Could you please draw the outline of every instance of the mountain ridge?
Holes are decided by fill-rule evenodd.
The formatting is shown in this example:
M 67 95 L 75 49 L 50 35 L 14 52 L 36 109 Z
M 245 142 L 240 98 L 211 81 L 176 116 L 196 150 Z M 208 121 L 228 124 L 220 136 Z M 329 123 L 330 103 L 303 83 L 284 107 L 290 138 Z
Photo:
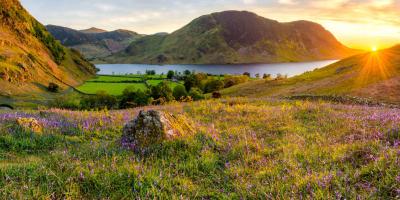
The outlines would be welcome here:
M 246 11 L 225 11 L 201 16 L 180 29 L 168 35 L 152 35 L 143 37 L 133 42 L 123 51 L 110 56 L 103 60 L 112 63 L 139 63 L 162 64 L 232 64 L 255 63 L 294 62 L 331 59 L 340 59 L 355 54 L 358 50 L 350 49 L 342 44 L 328 31 L 318 24 L 311 22 L 302 20 L 298 21 L 281 23 L 275 20 L 268 19 Z
M 70 28 L 54 25 L 47 25 L 46 27 L 49 32 L 58 40 L 64 45 L 77 50 L 81 52 L 86 58 L 91 59 L 98 57 L 103 57 L 108 56 L 124 49 L 133 41 L 138 38 L 142 37 L 142 35 L 133 31 L 126 30 L 122 29 L 111 31 L 106 31 L 101 29 L 93 28 L 88 29 L 84 30 L 77 30 Z

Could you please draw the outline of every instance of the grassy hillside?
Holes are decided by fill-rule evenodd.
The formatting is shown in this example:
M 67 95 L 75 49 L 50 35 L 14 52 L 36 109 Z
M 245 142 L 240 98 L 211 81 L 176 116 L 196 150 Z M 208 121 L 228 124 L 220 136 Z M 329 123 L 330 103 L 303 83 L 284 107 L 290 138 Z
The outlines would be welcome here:
M 326 67 L 319 69 L 285 80 L 263 81 L 257 81 L 233 87 L 222 92 L 226 95 L 233 96 L 250 96 L 254 97 L 277 96 L 285 96 L 309 94 L 314 95 L 346 95 L 362 97 L 389 103 L 400 104 L 400 45 L 392 48 L 384 50 L 362 54 L 345 59 Z
M 48 95 L 46 88 L 50 82 L 58 83 L 62 88 L 66 88 L 70 85 L 78 85 L 95 73 L 94 66 L 81 57 L 79 53 L 68 49 L 64 47 L 58 42 L 46 31 L 45 27 L 33 18 L 20 4 L 18 0 L 0 0 L 0 98 L 25 98 L 33 101 L 38 96 Z
M 190 63 L 201 64 L 249 63 L 257 63 L 290 62 L 342 58 L 353 54 L 357 51 L 348 48 L 337 41 L 335 37 L 321 26 L 315 23 L 306 21 L 299 21 L 287 23 L 281 23 L 261 17 L 249 12 L 229 11 L 215 13 L 197 18 L 184 27 L 170 34 L 154 35 L 144 37 L 132 43 L 125 51 L 104 59 L 106 62 L 119 63 L 175 63 L 186 64 Z
M 121 127 L 136 115 L 140 109 L 117 111 L 77 112 L 57 110 L 30 112 L 0 113 L 0 198 L 5 199 L 291 199 L 395 199 L 399 194 L 399 130 L 400 110 L 381 107 L 350 106 L 296 101 L 280 101 L 264 99 L 237 98 L 144 108 L 171 112 L 193 126 L 195 131 L 174 139 L 163 142 L 161 146 L 153 146 L 149 152 L 144 155 L 134 153 L 120 147 Z M 35 118 L 42 129 L 42 133 L 33 133 L 15 128 L 15 118 Z
M 49 25 L 45 28 L 58 40 L 64 45 L 76 49 L 81 52 L 86 58 L 91 59 L 100 58 L 105 57 L 125 49 L 130 45 L 128 44 L 143 36 L 135 32 L 126 30 L 117 30 L 108 32 L 100 29 L 93 28 L 85 30 L 80 31 L 60 26 Z

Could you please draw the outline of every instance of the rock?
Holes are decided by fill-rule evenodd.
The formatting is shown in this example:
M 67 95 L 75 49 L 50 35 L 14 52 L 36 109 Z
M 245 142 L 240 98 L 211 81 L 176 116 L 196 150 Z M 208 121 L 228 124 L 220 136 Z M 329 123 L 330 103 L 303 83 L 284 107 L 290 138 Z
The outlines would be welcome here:
M 138 151 L 144 152 L 150 147 L 155 144 L 160 144 L 166 140 L 170 140 L 188 133 L 193 132 L 193 130 L 187 122 L 186 118 L 182 116 L 174 116 L 168 113 L 157 111 L 151 110 L 149 111 L 140 111 L 140 112 L 136 119 L 126 124 L 123 129 L 123 133 L 121 141 L 123 147 Z

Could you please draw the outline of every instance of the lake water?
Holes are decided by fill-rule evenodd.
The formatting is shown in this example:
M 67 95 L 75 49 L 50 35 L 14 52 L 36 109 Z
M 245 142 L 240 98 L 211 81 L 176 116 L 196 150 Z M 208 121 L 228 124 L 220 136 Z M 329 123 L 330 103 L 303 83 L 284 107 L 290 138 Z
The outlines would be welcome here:
M 230 65 L 160 65 L 138 64 L 99 64 L 95 66 L 100 69 L 98 74 L 109 75 L 140 74 L 144 74 L 148 70 L 155 70 L 157 74 L 166 73 L 170 70 L 181 72 L 187 70 L 206 73 L 215 75 L 226 74 L 243 74 L 244 72 L 248 72 L 254 77 L 256 73 L 261 76 L 265 73 L 274 76 L 278 74 L 287 75 L 290 77 L 302 74 L 302 73 L 326 66 L 337 61 L 335 60 L 328 60 L 324 61 L 292 63 L 264 64 L 252 64 Z

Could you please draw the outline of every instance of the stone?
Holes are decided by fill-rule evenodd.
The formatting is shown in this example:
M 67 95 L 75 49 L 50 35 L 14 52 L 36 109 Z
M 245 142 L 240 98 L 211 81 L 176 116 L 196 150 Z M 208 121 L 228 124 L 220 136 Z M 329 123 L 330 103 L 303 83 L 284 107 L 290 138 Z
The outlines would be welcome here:
M 166 140 L 170 140 L 188 133 L 193 132 L 193 130 L 189 124 L 187 123 L 187 119 L 182 116 L 175 116 L 168 113 L 152 110 L 147 111 L 141 111 L 135 119 L 129 122 L 125 125 L 123 129 L 123 133 L 121 141 L 123 147 L 137 151 L 141 151 L 142 152 L 148 150 L 152 146 L 156 144 L 160 144 Z

